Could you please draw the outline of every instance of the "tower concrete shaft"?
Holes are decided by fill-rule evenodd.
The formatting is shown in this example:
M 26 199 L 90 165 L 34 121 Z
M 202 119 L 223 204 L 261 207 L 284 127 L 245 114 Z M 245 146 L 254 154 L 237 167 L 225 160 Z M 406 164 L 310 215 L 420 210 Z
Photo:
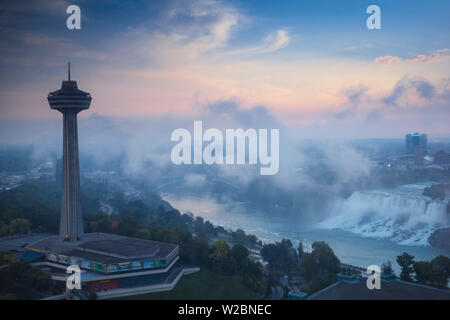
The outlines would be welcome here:
M 78 143 L 77 110 L 68 110 L 63 112 L 63 164 L 62 187 L 62 200 L 60 226 L 60 240 L 78 241 L 82 239 L 83 233 L 83 228 L 82 213 L 80 203 L 80 184 L 79 161 Z
M 69 67 L 69 81 L 63 81 L 61 89 L 48 94 L 48 100 L 51 108 L 60 111 L 63 115 L 63 155 L 62 198 L 59 240 L 74 242 L 82 240 L 83 234 L 83 226 L 82 213 L 80 199 L 80 178 L 79 163 L 78 140 L 77 114 L 81 111 L 89 108 L 92 99 L 89 93 L 79 90 L 76 81 L 70 80 L 70 64 Z

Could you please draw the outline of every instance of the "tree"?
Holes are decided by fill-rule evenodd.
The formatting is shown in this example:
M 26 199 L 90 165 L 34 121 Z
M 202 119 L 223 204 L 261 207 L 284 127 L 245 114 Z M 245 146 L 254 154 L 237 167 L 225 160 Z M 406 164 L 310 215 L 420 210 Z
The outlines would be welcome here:
M 449 277 L 450 277 L 450 258 L 446 256 L 442 255 L 440 255 L 431 260 L 431 263 L 434 265 L 440 266 L 445 274 Z
M 265 244 L 261 250 L 261 256 L 268 264 L 269 271 L 272 272 L 279 267 L 278 253 L 276 244 Z
M 340 267 L 340 260 L 336 256 L 331 248 L 326 242 L 321 241 L 317 241 L 312 244 L 312 257 L 320 267 L 330 273 L 335 274 L 339 273 Z
M 7 224 L 4 224 L 0 225 L 0 237 L 1 237 L 5 236 L 9 234 L 9 226 Z
M 129 216 L 124 216 L 120 219 L 118 229 L 118 233 L 125 236 L 132 237 L 134 236 L 136 229 L 137 231 L 138 226 L 137 222 L 132 218 Z
M 239 272 L 243 272 L 244 271 L 249 254 L 249 250 L 244 246 L 240 244 L 237 244 L 232 247 L 231 252 L 231 256 L 235 270 Z
M 431 274 L 432 277 L 431 280 L 432 285 L 441 288 L 447 288 L 448 282 L 448 280 L 450 276 L 450 258 L 446 257 L 447 256 L 440 255 L 431 260 L 432 269 Z
M 285 273 L 290 271 L 298 265 L 298 257 L 296 249 L 293 246 L 290 240 L 286 239 L 282 239 L 282 241 L 271 244 L 264 245 L 261 251 L 261 255 L 264 260 L 269 263 L 269 271 L 276 271 Z
M 415 277 L 417 282 L 441 288 L 447 288 L 448 282 L 450 275 L 450 258 L 440 255 L 431 260 L 430 262 L 426 261 L 421 261 L 413 263 L 413 268 L 415 273 Z
M 312 244 L 312 249 L 313 249 L 311 253 L 304 253 L 302 258 L 301 265 L 301 271 L 307 278 L 312 279 L 321 279 L 330 278 L 340 272 L 340 260 L 336 256 L 331 248 L 326 242 L 317 241 Z
M 240 243 L 246 243 L 247 241 L 247 236 L 243 230 L 241 229 L 237 229 L 236 231 L 232 233 L 232 238 L 235 242 Z
M 29 220 L 27 219 L 20 218 L 16 218 L 9 223 L 9 234 L 13 235 L 14 234 L 24 234 L 28 233 L 31 228 L 31 224 Z
M 225 240 L 218 240 L 210 246 L 210 251 L 208 257 L 212 263 L 213 268 L 217 271 L 223 274 L 231 274 L 233 270 L 230 261 L 230 248 Z
M 15 294 L 18 299 L 31 299 L 36 294 L 28 290 L 23 290 L 23 288 L 33 288 L 34 292 L 48 293 L 52 290 L 52 286 L 49 273 L 36 267 L 33 267 L 26 261 L 13 262 L 8 263 L 7 267 L 0 269 L 0 294 Z
M 403 252 L 403 254 L 399 256 L 397 256 L 397 262 L 398 264 L 401 268 L 400 278 L 402 281 L 406 281 L 410 282 L 413 281 L 412 274 L 413 272 L 414 256 L 407 254 L 409 253 Z
M 387 275 L 392 275 L 394 273 L 392 268 L 392 264 L 389 260 L 385 262 L 381 265 L 381 270 L 382 274 Z
M 304 253 L 304 250 L 303 245 L 301 241 L 300 240 L 297 248 L 298 257 L 299 261 L 301 260 Z
M 418 261 L 413 264 L 413 269 L 415 273 L 415 278 L 417 282 L 424 284 L 430 284 L 430 280 L 432 277 L 432 265 L 430 262 L 426 261 Z

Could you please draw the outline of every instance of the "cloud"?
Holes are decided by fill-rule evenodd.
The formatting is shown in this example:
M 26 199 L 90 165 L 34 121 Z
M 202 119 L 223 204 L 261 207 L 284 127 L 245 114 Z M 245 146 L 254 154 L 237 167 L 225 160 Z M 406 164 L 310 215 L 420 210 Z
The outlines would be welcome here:
M 262 41 L 260 45 L 232 50 L 224 53 L 225 55 L 234 56 L 243 56 L 256 55 L 268 53 L 277 51 L 285 47 L 289 44 L 291 38 L 288 31 L 284 29 L 280 29 L 276 31 L 268 34 Z
M 167 9 L 162 12 L 157 23 L 158 30 L 154 32 L 149 27 L 149 31 L 145 26 L 140 26 L 145 29 L 145 34 L 150 35 L 157 46 L 159 42 L 173 47 L 182 48 L 196 54 L 220 48 L 226 46 L 232 34 L 232 30 L 245 20 L 245 17 L 234 7 L 215 0 L 193 0 L 191 1 L 172 1 Z
M 324 149 L 329 167 L 335 171 L 339 182 L 342 183 L 352 183 L 357 182 L 360 178 L 369 176 L 371 171 L 374 167 L 374 162 L 364 155 L 349 146 L 344 145 L 330 146 Z
M 446 48 L 438 50 L 428 55 L 426 55 L 420 54 L 408 59 L 409 62 L 418 63 L 424 63 L 436 61 L 441 61 L 445 60 L 450 59 L 450 49 Z
M 287 46 L 290 40 L 290 37 L 287 31 L 282 29 L 268 35 L 264 40 L 264 45 L 261 49 L 261 52 L 269 52 L 276 51 Z
M 352 88 L 345 90 L 345 94 L 347 97 L 349 102 L 353 104 L 355 104 L 359 103 L 364 95 L 365 95 L 369 88 L 367 86 L 363 85 L 359 85 L 358 87 Z
M 401 60 L 399 57 L 393 56 L 387 55 L 389 56 L 382 56 L 378 57 L 373 61 L 376 63 L 388 66 L 396 64 L 401 62 Z
M 102 60 L 106 57 L 104 53 L 91 49 L 75 43 L 64 37 L 52 36 L 31 32 L 23 32 L 15 30 L 0 33 L 0 43 L 10 43 L 11 45 L 0 47 L 0 63 L 9 65 L 11 64 L 23 66 L 60 66 L 60 59 L 77 58 L 82 58 L 94 60 Z
M 450 81 L 446 78 L 433 82 L 426 78 L 415 76 L 405 76 L 383 93 L 378 92 L 376 87 L 371 88 L 361 85 L 344 90 L 343 95 L 346 100 L 336 107 L 327 109 L 323 114 L 323 123 L 331 127 L 342 126 L 349 126 L 344 130 L 360 126 L 362 130 L 369 130 L 370 127 L 385 129 L 393 125 L 397 130 L 401 130 L 399 120 L 406 125 L 414 126 L 413 123 L 424 131 L 432 132 L 434 128 L 442 130 L 445 126 L 441 120 L 449 117 L 450 107 Z M 373 94 L 368 94 L 369 89 Z
M 235 127 L 246 128 L 281 128 L 282 126 L 281 122 L 274 116 L 268 107 L 261 105 L 253 106 L 249 108 L 245 108 L 236 100 L 219 100 L 200 107 L 202 110 L 203 117 L 208 120 L 209 123 L 215 124 L 217 128 L 226 127 L 231 128 Z
M 415 95 L 419 98 L 429 95 L 437 99 L 426 85 L 412 88 L 407 83 L 394 88 L 395 82 L 407 73 L 422 75 L 434 83 L 446 69 L 439 65 L 407 62 L 406 57 L 383 56 L 377 62 L 389 65 L 400 59 L 399 66 L 395 66 L 388 72 L 372 61 L 349 55 L 343 58 L 330 51 L 323 52 L 315 46 L 289 50 L 293 37 L 292 25 L 278 25 L 277 20 L 272 20 L 262 28 L 267 31 L 260 35 L 262 21 L 249 15 L 233 2 L 206 0 L 171 0 L 164 2 L 145 2 L 121 4 L 120 11 L 108 4 L 101 15 L 85 3 L 83 12 L 92 16 L 81 32 L 70 32 L 64 29 L 65 10 L 59 20 L 47 17 L 43 23 L 23 28 L 6 24 L 9 32 L 2 32 L 0 42 L 9 44 L 0 48 L 1 84 L 5 93 L 0 93 L 2 104 L 2 117 L 41 117 L 50 115 L 45 96 L 48 91 L 55 89 L 65 75 L 65 64 L 69 57 L 73 64 L 74 78 L 78 80 L 80 87 L 92 93 L 94 98 L 92 110 L 109 116 L 163 116 L 168 113 L 199 116 L 203 110 L 196 109 L 198 101 L 213 101 L 224 109 L 224 102 L 237 104 L 225 114 L 209 106 L 208 112 L 222 121 L 231 121 L 232 127 L 249 125 L 258 127 L 257 122 L 272 124 L 272 113 L 285 124 L 306 125 L 313 124 L 311 136 L 316 132 L 315 124 L 325 124 L 331 130 L 335 125 L 345 127 L 335 134 L 356 135 L 379 135 L 384 122 L 379 123 L 377 128 L 362 127 L 361 131 L 347 132 L 364 122 L 359 119 L 375 108 L 390 109 L 381 100 L 402 106 L 403 99 Z M 370 84 L 370 96 L 367 89 L 358 87 L 358 83 Z M 435 51 L 441 55 L 448 54 L 448 48 Z M 135 15 L 130 15 L 138 6 L 141 11 Z M 444 127 L 445 118 L 436 120 Z M 117 23 L 120 13 L 124 19 Z M 388 132 L 400 131 L 397 127 Z
M 34 14 L 42 16 L 43 15 L 57 16 L 63 14 L 64 16 L 66 8 L 71 4 L 67 1 L 59 0 L 42 0 L 38 1 L 32 0 L 23 0 L 19 1 L 4 1 L 0 3 L 0 11 L 4 14 L 25 15 L 23 14 L 31 15 L 35 15 Z
M 359 106 L 366 94 L 369 89 L 367 86 L 360 84 L 359 86 L 350 88 L 344 90 L 344 95 L 346 99 L 346 103 L 339 111 L 334 113 L 334 116 L 338 119 L 344 119 L 349 117 L 353 115 L 357 112 Z
M 133 61 L 140 60 L 140 67 L 150 64 L 160 67 L 172 67 L 193 68 L 197 66 L 202 66 L 209 62 L 214 63 L 216 67 L 219 61 L 223 62 L 230 58 L 241 58 L 245 56 L 261 54 L 277 51 L 287 46 L 290 41 L 289 32 L 285 29 L 278 29 L 269 33 L 256 45 L 248 47 L 232 43 L 233 38 L 238 36 L 237 30 L 249 23 L 249 18 L 236 8 L 228 3 L 212 0 L 193 0 L 189 1 L 172 1 L 159 15 L 154 24 L 142 23 L 138 26 L 121 33 L 113 40 L 122 44 L 119 49 L 115 47 L 113 51 L 119 63 L 123 63 L 123 57 L 133 55 Z
M 420 63 L 437 62 L 446 60 L 450 59 L 450 49 L 444 48 L 445 49 L 440 49 L 427 55 L 423 54 L 416 55 L 405 60 L 399 57 L 395 56 L 382 56 L 375 58 L 374 62 L 380 64 L 388 66 L 394 65 L 399 63 L 405 61 L 413 63 Z
M 186 186 L 193 187 L 201 187 L 205 185 L 207 177 L 205 175 L 199 174 L 195 174 L 191 173 L 193 174 L 186 174 L 184 177 L 184 182 Z
M 415 77 L 415 78 L 404 77 L 404 78 L 398 81 L 389 95 L 382 99 L 383 103 L 389 105 L 396 105 L 398 100 L 405 95 L 408 90 L 411 89 L 415 90 L 419 95 L 422 98 L 427 100 L 431 99 L 435 92 L 435 87 L 427 79 Z
M 166 19 L 161 20 L 160 27 L 167 30 L 166 36 L 176 41 L 178 46 L 179 45 L 202 51 L 208 51 L 214 49 L 226 47 L 232 34 L 232 30 L 248 20 L 244 15 L 235 8 L 218 1 L 210 0 L 197 0 L 189 1 L 175 2 L 173 6 L 163 15 Z M 262 44 L 254 47 L 225 51 L 226 54 L 261 54 L 276 51 L 286 46 L 290 40 L 289 32 L 283 28 L 270 33 L 263 39 Z

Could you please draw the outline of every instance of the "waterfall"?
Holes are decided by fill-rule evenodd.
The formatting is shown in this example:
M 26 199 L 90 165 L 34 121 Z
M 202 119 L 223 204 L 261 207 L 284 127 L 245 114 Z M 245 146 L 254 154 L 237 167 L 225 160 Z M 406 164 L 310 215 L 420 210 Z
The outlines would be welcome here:
M 438 228 L 449 226 L 449 216 L 446 211 L 449 200 L 435 200 L 422 195 L 424 188 L 431 185 L 432 182 L 406 185 L 391 189 L 364 191 L 356 191 L 347 199 L 339 199 L 330 207 L 330 216 L 319 225 L 324 228 L 330 229 L 337 228 L 350 231 L 366 237 L 385 239 L 390 239 L 404 245 L 417 245 L 424 246 L 429 245 L 427 241 L 432 232 Z

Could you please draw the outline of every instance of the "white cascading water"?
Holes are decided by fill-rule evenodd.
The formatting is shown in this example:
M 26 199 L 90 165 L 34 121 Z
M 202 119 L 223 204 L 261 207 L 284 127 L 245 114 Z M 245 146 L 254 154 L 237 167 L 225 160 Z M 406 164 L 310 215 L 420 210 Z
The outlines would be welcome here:
M 330 211 L 330 217 L 318 225 L 324 228 L 331 229 L 337 228 L 349 231 L 370 238 L 390 239 L 404 245 L 424 246 L 428 245 L 428 238 L 436 228 L 449 227 L 449 216 L 446 211 L 449 200 L 434 200 L 422 194 L 425 187 L 432 186 L 431 182 L 406 185 L 391 189 L 364 191 L 354 192 L 349 198 L 336 201 Z

